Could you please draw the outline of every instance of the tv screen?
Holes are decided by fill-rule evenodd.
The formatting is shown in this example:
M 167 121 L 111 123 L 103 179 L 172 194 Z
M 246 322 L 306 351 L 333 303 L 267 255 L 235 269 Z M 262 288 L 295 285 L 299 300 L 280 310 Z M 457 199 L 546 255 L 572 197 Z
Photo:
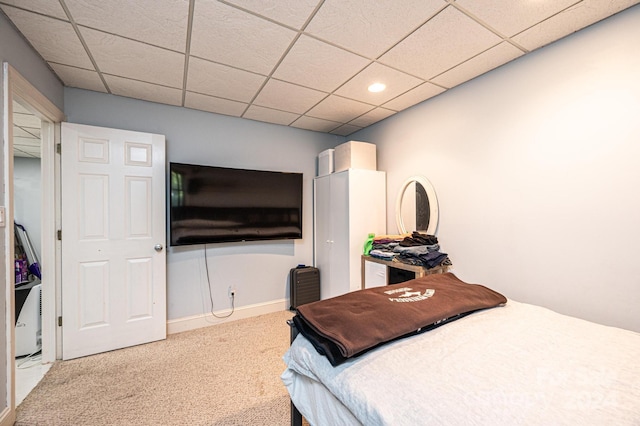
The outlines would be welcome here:
M 249 170 L 175 163 L 170 163 L 170 242 L 172 246 L 226 242 L 284 239 L 302 239 L 302 173 Z

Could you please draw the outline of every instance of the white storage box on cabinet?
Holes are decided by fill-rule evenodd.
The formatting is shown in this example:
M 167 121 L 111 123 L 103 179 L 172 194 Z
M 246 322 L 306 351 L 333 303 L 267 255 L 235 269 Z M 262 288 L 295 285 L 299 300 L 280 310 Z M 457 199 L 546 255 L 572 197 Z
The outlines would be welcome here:
M 317 176 L 323 176 L 334 172 L 334 149 L 329 149 L 321 152 L 318 156 L 318 172 Z
M 364 244 L 369 233 L 386 234 L 386 172 L 368 170 L 350 169 L 314 179 L 314 264 L 321 272 L 321 298 L 325 299 L 360 289 L 362 285 L 361 256 Z
M 356 169 L 377 170 L 376 152 L 376 145 L 371 143 L 355 141 L 350 141 L 337 146 L 334 152 L 335 172 L 338 172 L 352 168 Z

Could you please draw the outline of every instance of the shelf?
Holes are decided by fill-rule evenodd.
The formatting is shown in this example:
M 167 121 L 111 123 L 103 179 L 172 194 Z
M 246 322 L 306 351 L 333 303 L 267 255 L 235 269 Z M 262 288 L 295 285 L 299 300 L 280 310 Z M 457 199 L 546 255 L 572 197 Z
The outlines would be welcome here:
M 399 261 L 390 261 L 370 256 L 361 255 L 361 262 L 362 288 L 366 288 L 366 262 L 370 262 L 387 266 L 386 275 L 386 284 L 389 284 L 389 268 L 397 269 L 411 272 L 415 274 L 415 278 L 417 278 L 432 274 L 439 274 L 448 272 L 451 268 L 451 265 L 443 265 L 433 268 L 427 268 L 420 266 L 407 264 Z

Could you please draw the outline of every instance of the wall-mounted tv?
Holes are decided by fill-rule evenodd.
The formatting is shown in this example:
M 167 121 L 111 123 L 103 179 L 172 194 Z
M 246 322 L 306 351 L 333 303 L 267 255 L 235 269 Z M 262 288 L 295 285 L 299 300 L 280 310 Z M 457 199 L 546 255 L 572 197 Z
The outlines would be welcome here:
M 302 173 L 294 173 L 238 169 L 177 163 L 170 163 L 170 242 L 171 246 L 228 242 L 285 239 L 302 239 L 302 207 L 303 177 Z

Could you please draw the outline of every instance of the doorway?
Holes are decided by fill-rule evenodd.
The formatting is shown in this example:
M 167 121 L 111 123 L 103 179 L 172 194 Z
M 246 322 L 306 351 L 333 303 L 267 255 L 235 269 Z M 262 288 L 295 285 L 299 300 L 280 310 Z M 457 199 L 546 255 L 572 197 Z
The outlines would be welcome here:
M 55 230 L 58 229 L 60 219 L 59 196 L 60 192 L 59 177 L 59 162 L 57 163 L 55 146 L 60 134 L 60 123 L 64 117 L 61 111 L 9 65 L 4 62 L 5 89 L 6 126 L 4 138 L 7 143 L 4 160 L 6 193 L 4 202 L 6 209 L 5 245 L 7 249 L 5 254 L 7 307 L 8 312 L 15 312 L 15 269 L 14 244 L 15 234 L 13 225 L 14 221 L 14 132 L 26 136 L 14 127 L 14 109 L 33 115 L 40 121 L 40 173 L 41 193 L 37 204 L 41 212 L 40 220 L 39 255 L 42 290 L 41 319 L 41 363 L 51 363 L 57 359 L 59 338 L 55 320 L 58 307 L 59 281 L 60 267 L 59 244 L 55 237 Z M 7 316 L 7 353 L 7 387 L 8 419 L 13 418 L 16 404 L 15 395 L 15 317 Z
M 40 308 L 42 301 L 42 275 L 40 270 L 43 237 L 42 231 L 43 214 L 54 213 L 43 211 L 42 202 L 42 120 L 14 99 L 13 104 L 13 156 L 14 166 L 13 171 L 14 227 L 14 256 L 16 260 L 15 315 L 16 323 L 14 344 L 15 350 L 16 405 L 19 405 L 26 396 L 37 384 L 48 370 L 51 364 L 42 362 L 43 341 L 42 336 L 42 321 Z

